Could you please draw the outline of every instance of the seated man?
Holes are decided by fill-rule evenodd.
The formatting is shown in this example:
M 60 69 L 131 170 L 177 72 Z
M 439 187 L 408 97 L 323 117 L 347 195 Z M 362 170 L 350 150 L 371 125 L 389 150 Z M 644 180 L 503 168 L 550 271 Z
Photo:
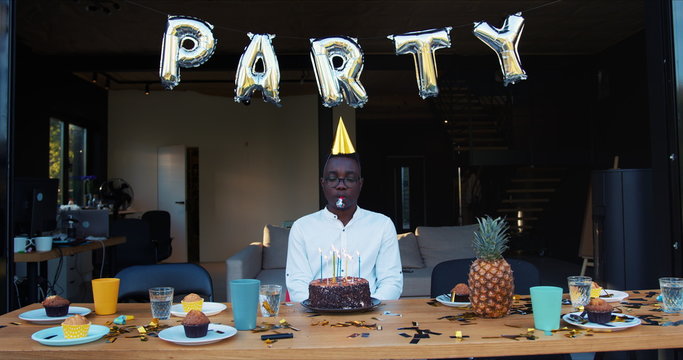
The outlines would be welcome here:
M 354 276 L 364 278 L 368 280 L 372 297 L 382 300 L 398 299 L 402 293 L 403 278 L 397 236 L 393 222 L 387 216 L 357 207 L 357 202 L 363 183 L 359 159 L 349 139 L 342 121 L 340 118 L 333 150 L 324 167 L 321 186 L 327 202 L 326 208 L 303 217 L 294 222 L 290 232 L 286 268 L 286 282 L 291 300 L 298 302 L 308 299 L 308 285 L 313 279 L 331 277 L 331 265 L 326 266 L 322 259 L 330 250 L 340 250 L 356 256 L 351 267 L 338 266 L 338 276 Z M 356 263 L 360 258 L 360 264 Z

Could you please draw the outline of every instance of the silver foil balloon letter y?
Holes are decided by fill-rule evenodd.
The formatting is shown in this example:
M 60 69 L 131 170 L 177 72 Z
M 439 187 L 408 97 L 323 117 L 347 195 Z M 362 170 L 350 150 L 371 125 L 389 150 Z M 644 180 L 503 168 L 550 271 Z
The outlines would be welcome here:
M 527 75 L 522 68 L 518 52 L 518 44 L 524 25 L 524 19 L 519 12 L 507 17 L 501 29 L 495 28 L 484 22 L 475 23 L 473 34 L 497 53 L 498 57 L 503 74 L 504 85 L 513 84 L 518 81 L 527 79 Z

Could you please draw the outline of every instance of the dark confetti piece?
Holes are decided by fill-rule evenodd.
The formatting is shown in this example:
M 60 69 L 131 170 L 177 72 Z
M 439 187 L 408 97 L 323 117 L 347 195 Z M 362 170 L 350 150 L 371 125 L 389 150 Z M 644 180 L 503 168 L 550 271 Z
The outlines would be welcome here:
M 361 336 L 365 338 L 369 337 L 371 335 L 368 333 L 362 333 Z
M 640 298 L 630 298 L 631 301 L 647 301 L 646 299 Z
M 442 333 L 434 332 L 430 330 L 425 330 L 426 333 L 434 335 L 442 335 Z
M 57 334 L 55 334 L 51 335 L 43 338 L 46 339 L 51 339 L 57 336 Z
M 422 334 L 415 334 L 414 333 L 413 338 L 421 339 L 426 338 L 430 338 L 429 334 L 424 334 L 424 333 Z
M 432 301 L 428 301 L 427 304 L 431 306 L 437 306 L 437 302 L 433 300 Z
M 418 327 L 412 326 L 414 327 L 405 327 L 397 328 L 397 330 L 418 330 Z
M 108 338 L 106 341 L 106 343 L 113 343 L 119 338 L 115 337 L 110 337 L 112 338 Z
M 354 338 L 359 336 L 361 334 L 357 333 L 354 333 L 346 337 L 349 338 Z
M 7 325 L 0 325 L 0 329 L 1 328 L 7 327 Z
M 468 338 L 471 336 L 467 335 L 463 335 L 463 336 L 459 338 Z M 459 337 L 453 336 L 448 336 L 451 338 L 457 338 Z M 499 338 L 497 337 L 484 337 L 487 338 Z
M 219 330 L 215 331 L 219 334 L 224 334 L 224 331 Z
M 413 338 L 412 340 L 411 338 L 410 344 L 417 344 L 420 340 L 420 338 Z
M 10 324 L 15 325 L 21 325 L 21 323 L 19 322 L 10 322 Z
M 408 338 L 412 337 L 408 334 L 406 333 L 405 333 L 399 333 L 398 335 Z
M 414 321 L 412 321 L 413 326 L 419 326 L 418 322 Z
M 651 291 L 647 293 L 646 297 L 650 298 L 651 297 L 652 297 L 658 293 L 656 292 Z
M 640 291 L 636 290 L 631 291 L 636 294 L 640 294 Z

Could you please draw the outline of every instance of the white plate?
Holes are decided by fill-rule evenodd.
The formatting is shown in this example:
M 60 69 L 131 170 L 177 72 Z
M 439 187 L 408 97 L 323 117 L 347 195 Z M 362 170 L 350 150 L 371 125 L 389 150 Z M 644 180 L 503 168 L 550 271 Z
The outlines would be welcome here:
M 202 307 L 202 311 L 206 316 L 210 316 L 215 315 L 226 309 L 227 307 L 225 304 L 213 302 L 204 302 Z M 180 317 L 184 317 L 188 314 L 183 311 L 182 304 L 174 304 L 170 310 L 172 315 Z
M 23 320 L 36 323 L 43 324 L 47 324 L 60 323 L 67 318 L 76 314 L 83 316 L 85 316 L 91 313 L 91 310 L 85 307 L 69 306 L 69 309 L 67 315 L 59 317 L 51 317 L 47 316 L 44 308 L 33 310 L 28 311 L 21 314 L 18 317 Z
M 629 294 L 625 292 L 615 290 L 603 289 L 601 293 L 600 299 L 602 299 L 606 301 L 607 302 L 620 302 L 622 301 L 629 296 Z M 613 295 L 611 297 L 603 296 L 606 294 L 605 293 Z
M 44 345 L 55 346 L 65 346 L 76 345 L 91 342 L 99 339 L 108 334 L 110 330 L 107 326 L 99 325 L 91 325 L 88 333 L 86 337 L 74 339 L 65 339 L 63 333 L 61 326 L 44 329 L 36 332 L 30 337 L 34 340 Z M 51 336 L 54 336 L 47 339 L 45 338 Z
M 575 313 L 566 314 L 561 318 L 568 323 L 582 328 L 600 330 L 609 330 L 616 331 L 623 330 L 628 328 L 637 326 L 641 324 L 641 320 L 637 317 L 629 315 L 625 315 L 620 313 L 612 313 L 612 315 L 622 316 L 626 316 L 634 319 L 629 322 L 610 322 L 606 324 L 600 324 L 589 322 L 583 324 L 570 318 L 571 314 L 579 316 L 583 313 L 579 312 L 573 312 Z
M 446 294 L 438 295 L 435 299 L 439 302 L 447 306 L 456 307 L 465 307 L 470 305 L 472 303 L 468 302 L 451 302 L 450 299 L 450 295 Z
M 175 343 L 181 345 L 201 345 L 213 343 L 230 337 L 236 334 L 237 330 L 231 326 L 215 324 L 209 324 L 208 332 L 206 336 L 198 338 L 189 338 L 185 336 L 184 327 L 181 325 L 176 326 L 163 330 L 158 333 L 158 337 L 163 340 Z M 217 332 L 217 331 L 224 332 L 221 334 Z

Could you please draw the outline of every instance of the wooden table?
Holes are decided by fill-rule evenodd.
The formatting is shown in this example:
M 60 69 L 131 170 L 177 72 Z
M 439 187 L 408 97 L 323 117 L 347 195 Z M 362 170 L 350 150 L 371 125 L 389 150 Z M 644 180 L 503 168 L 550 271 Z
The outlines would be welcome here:
M 69 256 L 88 251 L 91 251 L 107 247 L 121 244 L 126 242 L 126 238 L 122 236 L 118 237 L 113 237 L 100 241 L 90 241 L 74 246 L 59 247 L 54 245 L 51 251 L 24 253 L 13 253 L 15 263 L 23 262 L 27 263 L 27 276 L 29 283 L 29 289 L 36 289 L 38 285 L 37 282 L 38 272 L 38 263 L 41 266 L 40 273 L 47 277 L 47 261 L 64 256 Z M 38 297 L 35 291 L 29 291 L 29 299 L 32 303 L 38 301 Z
M 241 330 L 234 336 L 216 343 L 199 346 L 181 346 L 150 336 L 146 342 L 120 335 L 114 343 L 107 343 L 104 338 L 88 344 L 60 347 L 44 346 L 30 339 L 31 334 L 39 330 L 58 325 L 37 325 L 22 321 L 18 317 L 22 312 L 40 307 L 37 303 L 0 316 L 0 325 L 8 325 L 0 330 L 0 359 L 15 359 L 55 358 L 60 359 L 126 358 L 162 359 L 166 358 L 197 359 L 287 358 L 294 359 L 380 358 L 434 358 L 495 356 L 676 348 L 683 344 L 683 327 L 643 325 L 617 332 L 581 332 L 574 338 L 567 337 L 568 332 L 557 332 L 550 336 L 535 330 L 536 340 L 503 338 L 498 336 L 526 333 L 528 328 L 533 327 L 533 315 L 510 315 L 500 319 L 475 319 L 471 325 L 439 318 L 443 316 L 461 314 L 464 310 L 438 305 L 428 305 L 428 299 L 404 299 L 392 301 L 386 301 L 374 311 L 357 314 L 327 314 L 311 317 L 301 305 L 282 306 L 278 319 L 258 318 L 259 322 L 273 323 L 283 318 L 301 331 L 283 329 L 278 331 L 294 333 L 294 338 L 281 340 L 269 345 L 260 340 L 260 335 L 274 332 L 256 333 Z M 146 325 L 151 321 L 149 304 L 119 304 L 117 315 L 99 316 L 92 314 L 87 317 L 94 323 L 104 325 L 120 314 L 134 315 L 135 319 L 127 324 Z M 651 304 L 638 309 L 621 308 L 628 314 L 662 316 L 667 320 L 682 320 L 683 315 L 653 312 L 654 296 L 642 301 L 630 302 Z M 416 344 L 410 344 L 411 338 L 401 337 L 399 333 L 415 334 L 414 330 L 396 330 L 402 327 L 412 327 L 415 320 L 421 329 L 428 329 L 443 335 L 432 335 Z M 329 325 L 354 320 L 364 321 L 369 324 L 382 324 L 382 331 L 351 327 L 333 327 Z M 226 311 L 211 317 L 213 323 L 231 324 L 232 317 L 229 305 Z M 457 329 L 470 338 L 460 341 L 450 338 Z M 180 318 L 173 317 L 160 323 L 174 326 L 180 324 Z M 369 333 L 368 337 L 348 337 L 354 333 Z M 383 315 L 386 310 L 403 316 Z M 563 306 L 563 313 L 571 312 L 570 306 Z M 642 292 L 631 297 L 646 298 Z M 74 304 L 91 308 L 93 304 Z M 134 329 L 129 335 L 138 335 Z M 328 325 L 321 325 L 325 321 L 330 321 Z M 22 322 L 18 326 L 10 322 Z
M 260 335 L 274 332 L 256 333 L 241 330 L 234 336 L 216 343 L 199 346 L 181 346 L 150 336 L 146 342 L 120 335 L 114 343 L 107 343 L 103 338 L 91 343 L 73 346 L 57 347 L 44 346 L 30 339 L 31 334 L 39 330 L 56 325 L 37 325 L 22 321 L 18 317 L 22 312 L 40 307 L 37 303 L 0 316 L 0 325 L 8 325 L 0 330 L 0 358 L 7 359 L 39 358 L 82 359 L 104 358 L 111 359 L 143 358 L 148 359 L 174 358 L 191 359 L 232 358 L 236 359 L 247 358 L 331 359 L 342 358 L 434 358 L 495 356 L 674 348 L 683 345 L 683 326 L 639 326 L 617 332 L 581 332 L 574 338 L 565 337 L 568 332 L 558 332 L 548 336 L 536 330 L 537 340 L 503 338 L 498 336 L 526 333 L 528 328 L 533 327 L 533 317 L 529 315 L 510 315 L 500 319 L 475 319 L 471 325 L 439 318 L 443 316 L 461 314 L 464 310 L 439 305 L 433 306 L 428 304 L 429 299 L 403 299 L 394 301 L 386 301 L 372 312 L 353 314 L 327 314 L 311 317 L 300 304 L 282 307 L 278 319 L 258 318 L 259 322 L 273 323 L 283 318 L 301 331 L 283 329 L 278 331 L 294 333 L 294 338 L 281 340 L 269 345 L 260 340 Z M 135 319 L 128 324 L 145 325 L 151 321 L 149 304 L 119 304 L 118 314 L 107 316 L 88 315 L 93 324 L 105 325 L 120 314 L 134 315 Z M 630 302 L 649 304 L 638 309 L 622 308 L 625 313 L 633 315 L 656 315 L 672 321 L 683 319 L 683 314 L 668 314 L 652 311 L 655 297 L 647 297 L 644 291 L 639 294 L 632 294 L 630 298 L 642 298 L 646 300 Z M 414 330 L 396 330 L 402 327 L 412 327 L 416 321 L 419 328 L 443 334 L 422 339 L 416 344 L 410 344 Z M 372 330 L 354 327 L 332 327 L 330 324 L 355 320 L 364 321 L 369 324 L 381 324 L 382 330 Z M 232 318 L 230 305 L 227 310 L 210 318 L 213 323 L 231 324 Z M 470 338 L 460 341 L 450 338 L 457 329 Z M 160 323 L 174 326 L 179 324 L 180 318 L 173 317 Z M 355 333 L 369 333 L 368 337 L 348 337 Z M 403 315 L 399 316 L 383 315 L 385 311 Z M 571 312 L 570 306 L 563 306 L 563 313 Z M 408 333 L 411 338 L 402 337 L 398 333 Z M 91 308 L 93 304 L 74 304 Z M 325 321 L 330 321 L 328 325 L 321 325 Z M 22 322 L 18 326 L 10 322 Z M 134 329 L 130 335 L 138 335 Z

